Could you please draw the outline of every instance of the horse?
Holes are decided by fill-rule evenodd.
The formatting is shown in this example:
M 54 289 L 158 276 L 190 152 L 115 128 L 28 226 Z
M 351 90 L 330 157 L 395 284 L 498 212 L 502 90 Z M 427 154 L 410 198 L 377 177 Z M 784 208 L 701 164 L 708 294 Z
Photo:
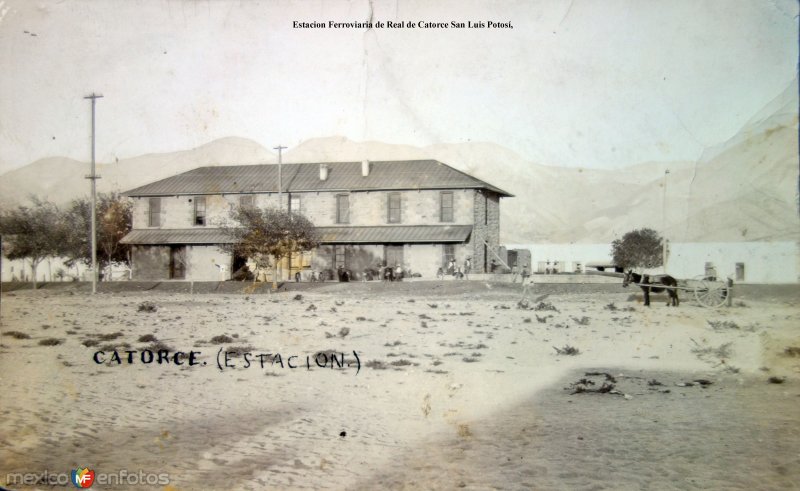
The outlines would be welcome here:
M 678 283 L 676 279 L 668 275 L 640 275 L 630 270 L 625 274 L 622 287 L 626 287 L 631 283 L 639 284 L 644 293 L 644 306 L 650 306 L 650 292 L 659 293 L 666 290 L 669 296 L 667 306 L 679 306 L 678 292 L 677 287 Z M 646 285 L 663 285 L 663 287 L 653 286 Z

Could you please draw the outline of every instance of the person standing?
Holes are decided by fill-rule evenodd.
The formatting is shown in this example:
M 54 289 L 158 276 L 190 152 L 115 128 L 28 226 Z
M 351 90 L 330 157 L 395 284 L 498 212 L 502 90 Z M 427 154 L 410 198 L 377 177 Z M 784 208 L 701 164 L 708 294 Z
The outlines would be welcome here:
M 451 258 L 448 263 L 447 268 L 447 274 L 451 276 L 455 275 L 455 267 L 456 263 L 454 258 Z
M 464 267 L 463 271 L 464 275 L 464 278 L 468 280 L 469 279 L 469 275 L 471 271 L 471 258 L 467 257 L 464 262 Z

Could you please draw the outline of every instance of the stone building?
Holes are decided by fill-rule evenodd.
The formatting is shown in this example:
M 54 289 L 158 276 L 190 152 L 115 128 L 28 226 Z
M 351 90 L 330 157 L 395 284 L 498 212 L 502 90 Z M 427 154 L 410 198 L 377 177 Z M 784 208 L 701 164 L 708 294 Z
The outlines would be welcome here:
M 298 271 L 304 280 L 314 274 L 330 277 L 340 267 L 350 271 L 354 279 L 381 265 L 401 266 L 405 272 L 431 278 L 453 257 L 460 266 L 467 257 L 471 258 L 473 273 L 485 272 L 499 242 L 499 199 L 513 195 L 440 162 L 432 160 L 283 164 L 280 170 L 281 206 L 290 211 L 298 211 L 310 219 L 318 229 L 322 244 L 313 251 L 284 261 L 280 273 L 281 279 L 292 279 Z M 202 167 L 131 190 L 123 194 L 133 199 L 133 229 L 122 241 L 132 246 L 132 274 L 134 279 L 147 280 L 184 279 L 198 281 L 230 280 L 231 274 L 247 262 L 247 258 L 233 257 L 219 248 L 228 240 L 219 227 L 234 206 L 279 207 L 279 169 L 277 165 Z

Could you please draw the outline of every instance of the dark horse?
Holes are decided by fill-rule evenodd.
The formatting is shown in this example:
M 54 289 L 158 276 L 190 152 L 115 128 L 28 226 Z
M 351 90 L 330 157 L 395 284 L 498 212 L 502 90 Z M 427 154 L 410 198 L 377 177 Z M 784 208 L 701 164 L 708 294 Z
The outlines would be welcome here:
M 679 302 L 677 286 L 677 280 L 669 275 L 640 275 L 630 270 L 625 274 L 622 287 L 626 287 L 631 283 L 638 284 L 642 289 L 644 293 L 644 306 L 650 306 L 650 292 L 659 293 L 666 290 L 670 298 L 667 303 L 667 306 L 678 306 Z M 662 286 L 649 286 L 647 285 L 664 285 Z M 673 287 L 671 288 L 663 288 L 666 287 Z

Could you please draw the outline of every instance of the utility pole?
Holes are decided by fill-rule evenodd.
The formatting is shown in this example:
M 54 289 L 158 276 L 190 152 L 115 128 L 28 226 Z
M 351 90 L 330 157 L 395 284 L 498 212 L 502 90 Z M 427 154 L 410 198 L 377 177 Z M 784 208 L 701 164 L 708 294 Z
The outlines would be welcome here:
M 288 148 L 279 144 L 279 146 L 272 148 L 278 151 L 278 192 L 279 210 L 282 210 L 282 150 Z
M 279 144 L 278 146 L 272 148 L 278 151 L 278 194 L 279 210 L 282 211 L 282 150 L 288 148 Z M 278 269 L 279 269 L 278 265 L 276 264 L 275 274 L 273 274 L 273 290 L 277 290 L 278 285 L 277 284 Z M 277 257 L 272 259 L 277 262 Z
M 663 244 L 662 255 L 662 266 L 664 270 L 664 273 L 666 273 L 667 261 L 667 250 L 666 225 L 666 213 L 667 191 L 667 177 L 670 172 L 669 169 L 666 169 L 664 174 L 662 210 L 662 240 Z
M 96 294 L 97 280 L 98 277 L 96 251 L 96 180 L 101 177 L 96 174 L 95 151 L 95 115 L 96 99 L 104 97 L 100 94 L 91 93 L 92 95 L 84 97 L 84 99 L 91 99 L 92 103 L 92 135 L 91 158 L 91 174 L 85 177 L 91 180 L 91 192 L 92 196 L 91 215 L 91 248 L 92 270 L 92 294 Z

